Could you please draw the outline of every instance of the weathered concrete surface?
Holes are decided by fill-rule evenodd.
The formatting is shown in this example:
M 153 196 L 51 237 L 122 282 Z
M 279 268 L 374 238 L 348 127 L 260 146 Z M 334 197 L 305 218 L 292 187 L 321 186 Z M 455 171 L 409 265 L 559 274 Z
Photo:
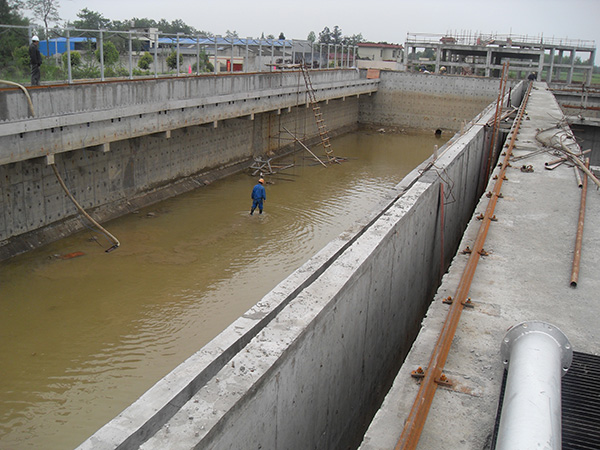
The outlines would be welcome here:
M 218 337 L 157 384 L 136 402 L 81 445 L 80 449 L 136 448 L 290 448 L 344 448 L 359 444 L 365 426 L 400 365 L 419 327 L 419 322 L 440 280 L 440 265 L 446 265 L 454 251 L 482 188 L 480 174 L 486 160 L 482 150 L 489 134 L 487 124 L 494 112 L 491 106 L 473 121 L 463 135 L 457 135 L 443 148 L 439 160 L 427 162 L 410 174 L 381 208 L 381 212 L 335 240 L 277 287 Z M 440 183 L 444 183 L 449 197 L 445 197 L 444 253 L 446 261 L 441 260 L 440 237 Z
M 468 77 L 401 72 L 381 71 L 378 91 L 369 102 L 361 106 L 360 123 L 378 123 L 384 125 L 400 125 L 406 128 L 458 131 L 463 125 L 482 111 L 490 102 L 495 101 L 498 95 L 499 80 L 490 78 Z
M 600 330 L 595 312 L 599 306 L 600 278 L 597 273 L 600 262 L 600 193 L 591 183 L 588 194 L 579 285 L 575 288 L 570 287 L 571 269 L 579 211 L 581 190 L 577 186 L 572 168 L 563 165 L 551 171 L 545 170 L 544 163 L 557 158 L 548 152 L 533 154 L 543 146 L 535 137 L 539 130 L 549 129 L 545 137 L 561 131 L 556 126 L 563 116 L 555 99 L 543 83 L 535 83 L 517 139 L 514 154 L 495 211 L 498 221 L 491 224 L 484 248 L 490 254 L 480 259 L 469 293 L 475 308 L 463 311 L 444 371 L 454 383 L 452 389 L 438 388 L 418 446 L 419 449 L 487 449 L 490 445 L 504 368 L 500 354 L 500 346 L 507 329 L 523 321 L 538 320 L 555 325 L 565 333 L 576 351 L 600 355 Z M 394 448 L 399 438 L 418 389 L 418 384 L 409 374 L 419 366 L 426 368 L 448 309 L 441 299 L 454 295 L 468 256 L 458 252 L 424 320 L 422 329 L 381 408 L 365 436 L 360 450 L 380 450 Z M 472 219 L 459 247 L 472 246 L 481 222 Z M 475 216 L 485 210 L 488 200 L 484 195 L 476 209 Z M 532 166 L 533 172 L 519 170 L 524 166 Z M 495 181 L 490 180 L 489 191 Z
M 288 72 L 244 74 L 207 75 L 177 79 L 153 79 L 46 87 L 32 90 L 31 94 L 35 115 L 31 117 L 25 95 L 18 89 L 0 90 L 0 165 L 41 157 L 47 157 L 88 147 L 106 151 L 113 142 L 156 134 L 168 137 L 173 130 L 206 124 L 215 124 L 219 121 L 241 117 L 253 119 L 255 115 L 308 104 L 306 85 L 301 71 Z M 361 79 L 359 71 L 345 69 L 326 71 L 310 71 L 315 98 L 318 102 L 368 94 L 377 90 L 378 80 Z

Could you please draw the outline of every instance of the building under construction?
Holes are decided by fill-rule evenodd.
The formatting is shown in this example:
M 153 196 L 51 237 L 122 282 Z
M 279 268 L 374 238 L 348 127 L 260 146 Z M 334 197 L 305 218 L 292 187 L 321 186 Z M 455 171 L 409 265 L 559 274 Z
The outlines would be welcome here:
M 407 70 L 414 71 L 425 68 L 436 73 L 443 73 L 499 77 L 505 61 L 510 60 L 511 70 L 517 72 L 518 78 L 525 78 L 530 73 L 535 72 L 539 81 L 543 80 L 548 82 L 564 80 L 568 84 L 572 83 L 576 74 L 582 76 L 584 85 L 590 85 L 592 76 L 596 49 L 594 41 L 549 38 L 541 36 L 492 35 L 476 34 L 432 34 L 408 33 L 406 41 L 404 59 Z

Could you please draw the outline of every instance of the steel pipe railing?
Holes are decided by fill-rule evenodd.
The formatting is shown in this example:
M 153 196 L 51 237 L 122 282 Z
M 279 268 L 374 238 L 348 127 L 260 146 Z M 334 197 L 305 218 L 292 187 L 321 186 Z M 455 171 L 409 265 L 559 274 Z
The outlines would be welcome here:
M 501 352 L 504 364 L 508 366 L 508 373 L 496 445 L 496 450 L 540 449 L 560 450 L 562 446 L 561 431 L 561 378 L 570 366 L 572 359 L 572 348 L 566 336 L 555 326 L 539 321 L 531 321 L 516 325 L 507 332 L 501 346 Z

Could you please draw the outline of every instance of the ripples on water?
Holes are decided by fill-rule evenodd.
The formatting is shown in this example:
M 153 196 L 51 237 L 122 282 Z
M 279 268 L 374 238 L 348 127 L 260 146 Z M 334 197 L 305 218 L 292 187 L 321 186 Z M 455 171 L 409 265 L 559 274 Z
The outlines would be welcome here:
M 102 250 L 109 245 L 102 237 L 87 231 L 0 264 L 0 364 L 2 380 L 0 387 L 0 448 L 73 448 L 118 413 L 172 369 L 205 344 L 311 256 L 376 206 L 382 195 L 425 158 L 440 141 L 430 136 L 384 135 L 356 132 L 331 141 L 336 155 L 348 157 L 349 161 L 326 169 L 307 160 L 302 152 L 294 156 L 296 166 L 268 179 L 265 214 L 249 216 L 250 192 L 257 179 L 242 173 L 104 225 L 121 240 L 122 247 L 108 255 Z M 53 256 L 82 250 L 85 256 L 64 261 Z

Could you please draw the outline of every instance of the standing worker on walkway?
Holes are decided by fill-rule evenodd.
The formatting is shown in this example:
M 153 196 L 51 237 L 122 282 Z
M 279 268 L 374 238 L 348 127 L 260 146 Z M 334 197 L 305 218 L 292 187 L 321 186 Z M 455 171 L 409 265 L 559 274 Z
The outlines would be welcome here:
M 253 202 L 250 215 L 252 215 L 257 206 L 259 210 L 259 214 L 262 214 L 263 210 L 263 202 L 266 201 L 266 192 L 264 186 L 264 179 L 260 178 L 257 183 L 254 187 L 252 191 L 252 195 L 251 195 Z
M 31 46 L 30 44 L 29 48 L 29 52 L 31 69 L 31 85 L 36 86 L 40 84 L 40 67 L 42 63 L 42 58 L 41 54 L 39 50 L 39 39 L 35 34 L 32 38 Z

